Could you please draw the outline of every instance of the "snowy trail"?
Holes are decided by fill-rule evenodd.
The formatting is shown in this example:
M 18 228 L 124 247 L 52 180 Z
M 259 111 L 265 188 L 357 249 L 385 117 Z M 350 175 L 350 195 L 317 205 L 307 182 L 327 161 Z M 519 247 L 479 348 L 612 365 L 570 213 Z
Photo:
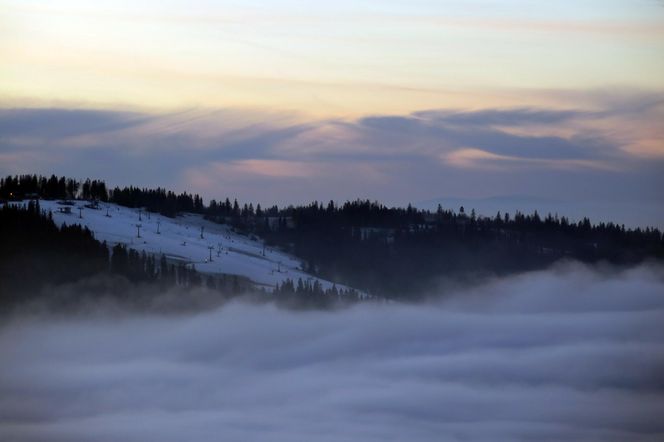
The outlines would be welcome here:
M 318 280 L 324 288 L 332 287 L 332 282 L 316 278 L 302 271 L 302 262 L 293 256 L 268 247 L 264 248 L 263 243 L 233 232 L 229 226 L 213 223 L 196 214 L 184 214 L 173 219 L 156 214 L 138 210 L 111 204 L 101 204 L 98 210 L 85 207 L 85 201 L 76 201 L 74 206 L 64 206 L 55 201 L 40 200 L 42 210 L 51 211 L 56 224 L 80 224 L 88 227 L 99 241 L 105 241 L 111 246 L 121 242 L 130 248 L 159 256 L 163 254 L 172 259 L 177 259 L 194 264 L 199 272 L 209 274 L 234 274 L 247 277 L 257 284 L 270 287 L 289 279 Z M 71 213 L 61 212 L 66 207 L 71 207 Z M 212 261 L 210 261 L 210 248 L 212 246 Z M 203 238 L 201 238 L 201 226 L 203 230 Z

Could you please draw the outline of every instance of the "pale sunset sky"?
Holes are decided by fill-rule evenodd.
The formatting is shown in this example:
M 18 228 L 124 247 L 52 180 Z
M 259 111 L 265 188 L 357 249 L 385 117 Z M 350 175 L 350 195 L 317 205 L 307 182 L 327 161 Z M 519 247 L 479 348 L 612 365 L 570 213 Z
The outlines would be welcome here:
M 664 215 L 664 1 L 652 0 L 461 0 L 213 1 L 194 0 L 128 1 L 58 1 L 0 0 L 0 174 L 51 173 L 104 179 L 111 185 L 162 186 L 199 193 L 208 198 L 235 197 L 265 204 L 369 198 L 400 205 L 438 199 L 527 198 L 555 211 L 586 210 L 590 216 L 661 226 Z

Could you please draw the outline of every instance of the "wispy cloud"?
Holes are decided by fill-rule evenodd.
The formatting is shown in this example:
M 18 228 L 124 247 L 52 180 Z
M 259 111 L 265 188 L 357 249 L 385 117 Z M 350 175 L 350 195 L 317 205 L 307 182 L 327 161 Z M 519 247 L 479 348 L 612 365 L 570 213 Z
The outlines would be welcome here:
M 609 171 L 619 171 L 618 166 L 612 166 L 608 163 L 596 160 L 578 159 L 557 159 L 522 157 L 496 154 L 483 150 L 472 148 L 462 148 L 442 155 L 441 159 L 446 163 L 457 167 L 469 169 L 480 169 L 503 170 L 507 167 L 543 168 L 567 170 L 568 169 L 597 169 Z
M 502 106 L 519 105 L 519 97 L 507 97 L 506 91 L 518 89 L 518 96 L 534 89 L 586 89 L 628 87 L 662 90 L 662 60 L 652 55 L 661 51 L 664 14 L 654 2 L 584 1 L 582 6 L 568 0 L 549 4 L 518 0 L 495 2 L 450 0 L 434 2 L 341 1 L 303 6 L 289 0 L 268 2 L 190 1 L 97 2 L 84 4 L 79 1 L 35 2 L 4 0 L 0 51 L 3 61 L 1 96 L 18 100 L 65 100 L 91 104 L 115 103 L 171 110 L 188 106 L 228 107 L 255 106 L 298 110 L 327 118 L 382 112 L 405 114 L 419 109 L 444 107 L 494 106 L 496 95 L 503 99 Z
M 428 110 L 405 115 L 377 115 L 354 119 L 312 119 L 296 114 L 243 109 L 195 110 L 158 114 L 78 109 L 5 109 L 0 112 L 0 154 L 6 159 L 0 167 L 0 173 L 40 172 L 98 176 L 112 183 L 168 186 L 201 192 L 208 197 L 232 195 L 264 202 L 298 202 L 315 199 L 370 197 L 398 203 L 441 196 L 433 192 L 487 196 L 503 193 L 523 193 L 523 188 L 537 188 L 545 197 L 566 198 L 574 185 L 610 198 L 661 198 L 656 189 L 662 175 L 655 172 L 664 157 L 657 121 L 662 112 L 661 98 L 654 96 L 631 97 L 627 99 L 611 98 L 606 103 L 596 100 L 594 106 L 564 109 L 539 107 Z
M 127 112 L 88 109 L 80 110 L 56 108 L 52 109 L 34 109 L 0 109 L 0 136 L 5 139 L 17 136 L 22 137 L 39 137 L 53 139 L 72 137 L 89 134 L 96 135 L 129 129 L 149 122 L 155 118 L 146 114 Z

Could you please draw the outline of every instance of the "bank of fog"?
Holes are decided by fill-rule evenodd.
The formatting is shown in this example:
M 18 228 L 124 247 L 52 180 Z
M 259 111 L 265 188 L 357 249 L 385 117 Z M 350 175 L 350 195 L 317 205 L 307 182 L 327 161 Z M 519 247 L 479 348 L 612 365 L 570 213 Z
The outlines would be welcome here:
M 116 314 L 70 317 L 41 315 L 17 316 L 0 327 L 0 439 L 28 441 L 260 440 L 283 441 L 487 440 L 664 440 L 664 281 L 662 268 L 647 266 L 620 272 L 568 265 L 551 270 L 502 279 L 448 296 L 446 300 L 417 305 L 371 304 L 333 312 L 294 312 L 267 305 L 232 303 L 210 311 L 178 315 Z

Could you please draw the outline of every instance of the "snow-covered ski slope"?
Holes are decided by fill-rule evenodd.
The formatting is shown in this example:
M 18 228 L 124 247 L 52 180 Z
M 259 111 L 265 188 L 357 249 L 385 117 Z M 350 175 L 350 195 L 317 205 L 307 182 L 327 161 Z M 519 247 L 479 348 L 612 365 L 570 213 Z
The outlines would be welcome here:
M 75 201 L 75 206 L 64 206 L 55 201 L 40 200 L 41 210 L 51 211 L 55 222 L 59 226 L 63 224 L 78 224 L 89 227 L 98 241 L 105 241 L 111 246 L 121 242 L 130 248 L 159 256 L 163 253 L 170 260 L 193 264 L 198 272 L 210 274 L 233 274 L 247 277 L 255 283 L 263 286 L 272 287 L 288 279 L 318 280 L 325 289 L 331 287 L 333 283 L 312 276 L 302 271 L 302 262 L 296 258 L 280 251 L 268 247 L 264 248 L 263 243 L 233 232 L 229 226 L 213 223 L 196 214 L 184 214 L 175 218 L 170 218 L 148 212 L 133 209 L 111 204 L 101 203 L 98 209 L 87 208 L 84 201 Z M 60 211 L 66 207 L 71 207 L 71 213 L 67 214 Z M 210 261 L 210 250 L 212 246 L 212 261 Z M 203 227 L 203 238 L 201 238 L 201 227 Z

